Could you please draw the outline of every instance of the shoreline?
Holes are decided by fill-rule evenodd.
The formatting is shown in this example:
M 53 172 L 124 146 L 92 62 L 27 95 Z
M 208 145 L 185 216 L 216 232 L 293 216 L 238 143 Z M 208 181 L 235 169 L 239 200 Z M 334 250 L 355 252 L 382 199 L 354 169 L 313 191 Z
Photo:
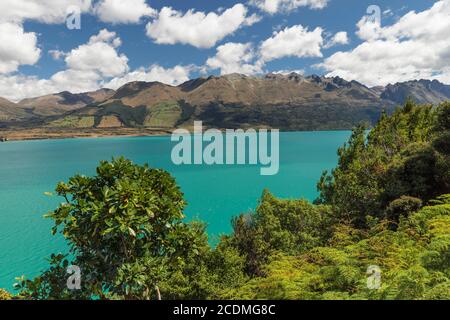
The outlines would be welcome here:
M 31 128 L 29 129 L 0 129 L 0 138 L 6 138 L 7 140 L 0 143 L 5 143 L 15 141 L 26 141 L 49 140 L 58 140 L 82 138 L 96 138 L 119 137 L 137 137 L 160 136 L 168 136 L 173 132 L 168 129 L 120 128 L 100 129 L 63 129 L 41 128 Z
M 81 129 L 73 128 L 69 129 L 53 128 L 41 128 L 19 129 L 0 129 L 0 145 L 3 143 L 18 141 L 60 140 L 82 138 L 135 137 L 169 136 L 170 136 L 175 129 L 149 128 L 89 128 Z M 329 132 L 350 131 L 353 129 L 325 129 L 323 130 L 280 130 L 280 133 L 293 132 Z M 6 138 L 6 141 L 1 141 L 2 138 Z M 218 129 L 223 132 L 226 129 Z M 241 129 L 246 130 L 246 128 Z M 274 128 L 265 128 L 270 129 Z

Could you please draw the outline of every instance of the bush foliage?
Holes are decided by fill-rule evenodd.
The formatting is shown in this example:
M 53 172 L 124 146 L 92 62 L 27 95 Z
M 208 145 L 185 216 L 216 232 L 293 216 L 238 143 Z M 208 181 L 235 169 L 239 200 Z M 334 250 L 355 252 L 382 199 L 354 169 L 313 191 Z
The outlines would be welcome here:
M 369 133 L 363 125 L 355 128 L 347 144 L 340 148 L 338 165 L 331 173 L 325 172 L 318 183 L 319 197 L 313 204 L 305 200 L 281 200 L 265 190 L 256 211 L 233 218 L 233 233 L 223 237 L 214 249 L 209 246 L 203 223 L 198 222 L 184 223 L 183 210 L 185 206 L 182 194 L 172 177 L 164 171 L 136 165 L 124 158 L 101 163 L 94 177 L 77 176 L 57 186 L 57 192 L 66 202 L 47 216 L 55 222 L 54 233 L 61 232 L 70 244 L 69 255 L 51 255 L 51 267 L 32 280 L 21 278 L 17 284 L 18 298 L 33 299 L 346 299 L 450 299 L 450 102 L 437 107 L 416 105 L 409 101 L 390 116 L 384 115 Z M 82 271 L 82 290 L 67 290 L 67 270 L 68 265 L 78 265 Z M 376 288 L 368 285 L 374 268 L 379 271 L 379 283 Z

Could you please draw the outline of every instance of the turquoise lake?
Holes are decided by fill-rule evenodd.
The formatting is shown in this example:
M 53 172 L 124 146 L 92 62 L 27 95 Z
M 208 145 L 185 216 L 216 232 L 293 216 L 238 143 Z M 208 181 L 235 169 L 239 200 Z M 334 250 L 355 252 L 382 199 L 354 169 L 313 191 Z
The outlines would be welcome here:
M 323 132 L 293 132 L 280 134 L 280 169 L 278 174 L 273 176 L 260 176 L 260 166 L 250 165 L 187 165 L 175 166 L 171 160 L 171 151 L 175 143 L 170 141 L 170 137 L 135 137 L 29 141 L 0 143 L 0 288 L 11 289 L 15 277 L 23 275 L 31 278 L 47 266 L 45 258 L 53 252 L 66 251 L 65 243 L 61 238 L 50 235 L 51 221 L 43 218 L 44 214 L 57 207 L 62 200 L 44 195 L 45 192 L 53 192 L 57 183 L 77 174 L 93 175 L 98 162 L 122 155 L 140 164 L 147 163 L 151 166 L 168 170 L 176 179 L 182 190 L 189 205 L 186 210 L 187 217 L 200 219 L 208 224 L 208 233 L 213 241 L 221 234 L 231 232 L 231 217 L 254 209 L 263 190 L 267 188 L 278 197 L 287 198 L 304 198 L 312 200 L 317 196 L 316 184 L 323 170 L 333 169 L 337 162 L 337 150 L 350 136 L 350 131 L 327 131 Z

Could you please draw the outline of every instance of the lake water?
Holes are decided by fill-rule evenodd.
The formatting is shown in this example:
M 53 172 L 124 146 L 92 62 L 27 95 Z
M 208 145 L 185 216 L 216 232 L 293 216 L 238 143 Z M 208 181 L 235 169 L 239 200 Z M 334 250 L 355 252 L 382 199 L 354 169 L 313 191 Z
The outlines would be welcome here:
M 51 221 L 43 218 L 44 214 L 57 207 L 61 199 L 44 195 L 45 192 L 52 192 L 59 181 L 65 181 L 75 174 L 93 175 L 98 162 L 122 155 L 140 164 L 147 163 L 153 167 L 164 168 L 174 175 L 183 192 L 188 203 L 186 214 L 189 219 L 197 218 L 207 222 L 209 235 L 213 241 L 221 234 L 231 232 L 230 217 L 252 210 L 255 207 L 263 189 L 267 188 L 278 197 L 287 198 L 304 198 L 312 200 L 317 196 L 316 184 L 321 175 L 322 171 L 333 168 L 337 162 L 337 149 L 351 136 L 349 131 L 329 131 L 325 132 L 293 132 L 280 134 L 280 172 L 273 176 L 260 176 L 260 166 L 239 166 L 221 165 L 217 166 L 195 165 L 175 166 L 171 160 L 171 151 L 174 144 L 169 137 L 139 137 L 27 141 L 0 143 L 0 287 L 11 289 L 15 277 L 25 275 L 31 278 L 46 267 L 46 258 L 53 252 L 65 251 L 64 240 L 50 235 Z

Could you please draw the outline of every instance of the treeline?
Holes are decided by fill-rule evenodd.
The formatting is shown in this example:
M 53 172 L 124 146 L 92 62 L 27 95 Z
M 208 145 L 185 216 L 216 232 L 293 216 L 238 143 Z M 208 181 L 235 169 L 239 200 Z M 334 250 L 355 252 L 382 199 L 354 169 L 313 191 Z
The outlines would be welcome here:
M 364 126 L 356 127 L 348 143 L 339 149 L 339 165 L 330 173 L 325 172 L 317 185 L 320 195 L 314 204 L 304 200 L 280 200 L 265 190 L 256 211 L 233 218 L 233 233 L 223 237 L 215 248 L 209 246 L 204 224 L 200 222 L 184 222 L 184 203 L 183 195 L 172 177 L 164 171 L 136 165 L 124 158 L 100 163 L 95 177 L 76 176 L 57 186 L 57 194 L 65 199 L 65 203 L 47 216 L 55 221 L 54 233 L 61 232 L 70 245 L 70 254 L 52 254 L 50 267 L 35 279 L 18 278 L 16 299 L 304 299 L 450 299 L 450 102 L 437 107 L 416 105 L 409 101 L 391 116 L 383 115 L 376 126 L 368 133 Z M 82 271 L 81 290 L 68 290 L 66 268 L 75 264 Z M 10 297 L 0 291 L 0 299 Z

